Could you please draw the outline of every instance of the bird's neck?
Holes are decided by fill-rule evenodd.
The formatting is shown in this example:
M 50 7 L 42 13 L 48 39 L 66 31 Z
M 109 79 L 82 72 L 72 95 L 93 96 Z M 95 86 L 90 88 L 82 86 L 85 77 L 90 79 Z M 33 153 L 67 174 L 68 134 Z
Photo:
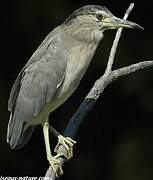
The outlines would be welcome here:
M 67 72 L 69 75 L 75 79 L 75 77 L 79 77 L 75 80 L 76 87 L 77 86 L 89 65 L 94 54 L 96 50 L 99 43 L 103 36 L 103 34 L 100 35 L 100 39 L 99 36 L 97 39 L 97 33 L 95 36 L 93 33 L 91 37 L 91 32 L 85 31 L 86 30 L 82 31 L 79 35 L 76 28 L 74 31 L 69 30 L 72 28 L 66 29 L 67 28 L 61 30 L 61 26 L 60 28 L 62 43 L 62 45 L 66 51 L 67 53 Z M 72 65 L 73 63 L 73 67 Z
M 98 30 L 91 27 L 90 29 L 88 25 L 89 24 L 79 24 L 75 25 L 71 24 L 67 26 L 63 25 L 61 26 L 63 31 L 70 36 L 76 40 L 81 42 L 83 43 L 92 44 L 90 43 L 99 44 L 103 36 L 102 32 L 101 32 Z
M 83 28 L 85 29 L 82 29 L 82 27 L 79 28 L 79 30 L 74 28 L 71 28 L 67 26 L 62 27 L 62 29 L 60 25 L 60 30 L 62 30 L 61 36 L 62 38 L 62 44 L 65 48 L 65 49 L 68 53 L 69 58 L 67 58 L 71 61 L 73 61 L 73 58 L 75 62 L 72 63 L 74 64 L 76 63 L 76 66 L 73 67 L 79 66 L 77 64 L 81 64 L 82 67 L 86 69 L 90 63 L 91 60 L 103 36 L 104 35 L 100 32 L 92 31 L 89 32 L 89 28 L 85 28 L 85 25 Z M 82 69 L 81 67 L 80 69 Z M 75 72 L 75 69 L 74 70 Z

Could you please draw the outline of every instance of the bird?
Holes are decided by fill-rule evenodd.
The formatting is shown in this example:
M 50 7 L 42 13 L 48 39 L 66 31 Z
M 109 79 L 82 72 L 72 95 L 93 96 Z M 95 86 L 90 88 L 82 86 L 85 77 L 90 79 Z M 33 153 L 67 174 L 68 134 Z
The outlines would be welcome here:
M 81 7 L 75 11 L 60 25 L 54 28 L 46 37 L 22 69 L 15 81 L 11 90 L 8 102 L 8 109 L 10 112 L 10 116 L 7 131 L 7 141 L 12 149 L 19 149 L 26 145 L 30 138 L 36 126 L 41 125 L 43 130 L 47 159 L 50 165 L 54 168 L 55 164 L 58 163 L 58 158 L 63 155 L 60 155 L 53 156 L 50 149 L 49 132 L 49 115 L 68 99 L 77 88 L 93 57 L 99 44 L 102 40 L 104 35 L 104 31 L 121 28 L 133 28 L 144 29 L 139 25 L 130 21 L 118 18 L 111 13 L 105 6 L 95 5 L 88 5 Z M 61 144 L 68 150 L 70 158 L 72 155 L 72 147 L 76 142 L 72 138 L 59 135 L 58 138 L 58 144 Z

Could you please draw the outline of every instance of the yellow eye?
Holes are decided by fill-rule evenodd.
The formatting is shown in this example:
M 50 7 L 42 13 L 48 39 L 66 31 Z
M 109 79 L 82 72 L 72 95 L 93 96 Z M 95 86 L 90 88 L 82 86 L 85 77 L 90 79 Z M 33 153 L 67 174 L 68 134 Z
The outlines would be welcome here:
M 105 18 L 105 16 L 103 14 L 99 13 L 97 15 L 96 13 L 96 18 L 101 21 L 102 20 L 106 19 Z

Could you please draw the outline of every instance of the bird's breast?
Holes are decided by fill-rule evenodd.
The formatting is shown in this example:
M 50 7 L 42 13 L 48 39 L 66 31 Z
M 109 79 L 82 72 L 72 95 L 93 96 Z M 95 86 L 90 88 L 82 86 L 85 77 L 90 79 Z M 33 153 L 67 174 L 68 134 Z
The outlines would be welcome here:
M 97 47 L 97 45 L 95 44 L 83 44 L 81 45 L 76 45 L 68 50 L 67 62 L 67 66 L 65 76 L 63 81 L 59 87 L 56 94 L 54 98 L 55 105 L 54 109 L 58 106 L 62 104 L 67 98 L 69 98 L 76 89 L 78 87 L 79 83 L 87 69 L 87 68 L 89 65 Z

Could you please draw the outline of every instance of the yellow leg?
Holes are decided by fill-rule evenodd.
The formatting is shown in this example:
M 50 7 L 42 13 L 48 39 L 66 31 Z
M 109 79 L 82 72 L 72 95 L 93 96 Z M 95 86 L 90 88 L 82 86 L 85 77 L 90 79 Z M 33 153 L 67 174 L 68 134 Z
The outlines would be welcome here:
M 59 163 L 58 158 L 62 156 L 61 154 L 55 155 L 57 156 L 52 156 L 50 147 L 49 136 L 49 123 L 47 122 L 46 121 L 43 125 L 43 129 L 45 144 L 46 149 L 47 159 L 49 162 L 49 163 L 56 175 L 57 176 L 58 176 L 57 171 L 56 165 L 57 166 L 58 166 L 60 171 L 59 174 L 62 175 L 63 173 L 63 172 L 60 162 Z

